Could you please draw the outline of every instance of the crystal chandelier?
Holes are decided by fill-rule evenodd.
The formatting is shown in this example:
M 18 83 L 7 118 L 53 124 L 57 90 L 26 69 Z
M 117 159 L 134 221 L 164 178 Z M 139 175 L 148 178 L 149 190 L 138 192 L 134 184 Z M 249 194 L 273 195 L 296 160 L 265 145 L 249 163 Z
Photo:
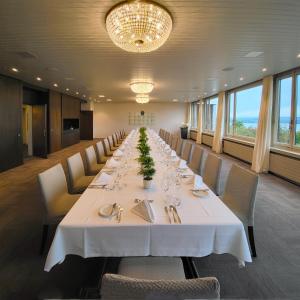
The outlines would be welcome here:
M 130 87 L 132 91 L 133 92 L 137 94 L 147 94 L 151 93 L 154 87 L 154 84 L 152 82 L 143 80 L 137 80 L 130 83 Z
M 109 11 L 106 17 L 106 27 L 109 35 L 113 42 L 119 47 L 129 52 L 150 52 L 156 50 L 164 44 L 168 38 L 172 29 L 172 18 L 169 12 L 163 7 L 155 2 L 143 0 L 138 0 L 134 1 L 125 1 L 118 4 Z
M 149 95 L 143 94 L 137 94 L 136 97 L 136 102 L 140 104 L 144 104 L 149 102 Z

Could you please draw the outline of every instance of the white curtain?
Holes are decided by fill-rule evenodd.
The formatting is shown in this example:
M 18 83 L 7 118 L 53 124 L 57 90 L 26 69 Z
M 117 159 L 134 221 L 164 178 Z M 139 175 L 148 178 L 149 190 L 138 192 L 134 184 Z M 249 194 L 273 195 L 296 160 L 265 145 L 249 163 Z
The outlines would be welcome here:
M 252 165 L 251 169 L 257 173 L 268 172 L 269 168 L 269 156 L 271 141 L 271 128 L 272 110 L 273 88 L 273 76 L 269 76 L 263 79 L 263 86 L 259 117 L 255 143 L 252 161 Z
M 192 120 L 192 104 L 190 103 L 188 103 L 187 110 L 187 120 L 186 122 L 189 128 L 190 128 Z
M 202 142 L 202 118 L 203 110 L 202 112 L 203 105 L 203 101 L 201 100 L 199 101 L 198 110 L 198 120 L 197 135 L 196 142 L 197 144 L 201 144 Z
M 224 123 L 225 103 L 225 93 L 224 91 L 219 93 L 218 98 L 217 116 L 216 121 L 216 126 L 213 141 L 212 150 L 217 153 L 221 153 L 222 151 L 222 142 L 224 127 Z

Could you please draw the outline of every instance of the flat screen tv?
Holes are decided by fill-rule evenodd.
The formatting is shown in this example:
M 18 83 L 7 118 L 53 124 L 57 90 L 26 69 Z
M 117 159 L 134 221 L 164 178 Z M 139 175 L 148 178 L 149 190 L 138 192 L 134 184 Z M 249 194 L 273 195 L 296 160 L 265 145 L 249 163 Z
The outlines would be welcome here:
M 64 131 L 71 130 L 79 129 L 79 119 L 63 119 L 63 129 Z

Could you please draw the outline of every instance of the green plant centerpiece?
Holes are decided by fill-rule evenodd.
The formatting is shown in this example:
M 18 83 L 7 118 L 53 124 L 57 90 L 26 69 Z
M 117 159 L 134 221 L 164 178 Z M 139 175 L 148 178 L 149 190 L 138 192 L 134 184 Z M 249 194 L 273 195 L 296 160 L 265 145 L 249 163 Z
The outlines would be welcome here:
M 144 188 L 147 189 L 151 187 L 152 183 L 153 177 L 156 171 L 154 167 L 154 161 L 153 159 L 150 155 L 150 151 L 151 149 L 147 142 L 148 142 L 148 139 L 145 126 L 139 129 L 140 135 L 137 147 L 138 151 L 139 149 L 140 155 L 138 161 L 140 164 L 140 169 L 138 174 L 143 176 L 143 178 Z

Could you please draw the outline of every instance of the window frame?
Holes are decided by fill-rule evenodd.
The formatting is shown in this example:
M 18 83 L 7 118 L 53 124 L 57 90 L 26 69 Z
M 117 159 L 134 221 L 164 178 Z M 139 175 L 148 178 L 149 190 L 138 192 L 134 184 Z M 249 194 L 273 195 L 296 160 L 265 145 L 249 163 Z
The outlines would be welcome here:
M 295 140 L 296 136 L 296 132 L 297 110 L 297 100 L 300 101 L 300 99 L 296 99 L 297 91 L 296 83 L 297 76 L 300 76 L 300 68 L 294 68 L 296 69 L 289 70 L 278 74 L 274 77 L 273 102 L 273 108 L 274 108 L 272 116 L 272 148 L 279 149 L 296 152 L 300 152 L 300 145 L 297 145 Z M 279 82 L 284 79 L 289 77 L 293 78 L 292 79 L 291 104 L 290 111 L 289 138 L 290 139 L 289 143 L 282 143 L 277 140 L 278 135 L 279 123 L 278 119 L 279 119 L 280 94 L 280 86 Z
M 194 101 L 190 103 L 191 105 L 191 126 L 191 130 L 197 130 L 198 128 L 198 116 L 199 112 L 198 103 L 200 101 Z M 194 117 L 196 117 L 196 120 L 194 120 Z M 192 125 L 196 125 L 195 124 L 197 125 L 195 127 L 193 126 Z M 196 123 L 194 124 L 192 123 Z
M 235 127 L 236 119 L 236 96 L 237 92 L 264 85 L 262 79 L 256 81 L 227 91 L 226 93 L 225 114 L 225 125 L 224 123 L 225 132 L 224 137 L 230 138 L 238 140 L 243 141 L 254 143 L 255 141 L 255 137 L 249 137 L 236 134 L 235 135 L 236 129 L 236 125 Z M 234 97 L 233 118 L 233 131 L 231 135 L 229 128 L 230 128 L 230 120 L 229 116 L 230 112 L 230 94 L 231 94 L 234 93 Z M 258 114 L 258 119 L 259 117 L 260 109 L 260 105 L 259 107 Z
M 209 134 L 214 135 L 215 131 L 216 130 L 210 130 L 205 128 L 204 124 L 207 124 L 207 117 L 206 102 L 211 100 L 217 98 L 217 101 L 219 101 L 218 96 L 218 94 L 214 94 L 214 95 L 207 97 L 203 99 L 201 104 L 199 104 L 205 106 L 203 107 L 202 108 L 202 132 Z M 217 114 L 216 117 L 217 119 Z

